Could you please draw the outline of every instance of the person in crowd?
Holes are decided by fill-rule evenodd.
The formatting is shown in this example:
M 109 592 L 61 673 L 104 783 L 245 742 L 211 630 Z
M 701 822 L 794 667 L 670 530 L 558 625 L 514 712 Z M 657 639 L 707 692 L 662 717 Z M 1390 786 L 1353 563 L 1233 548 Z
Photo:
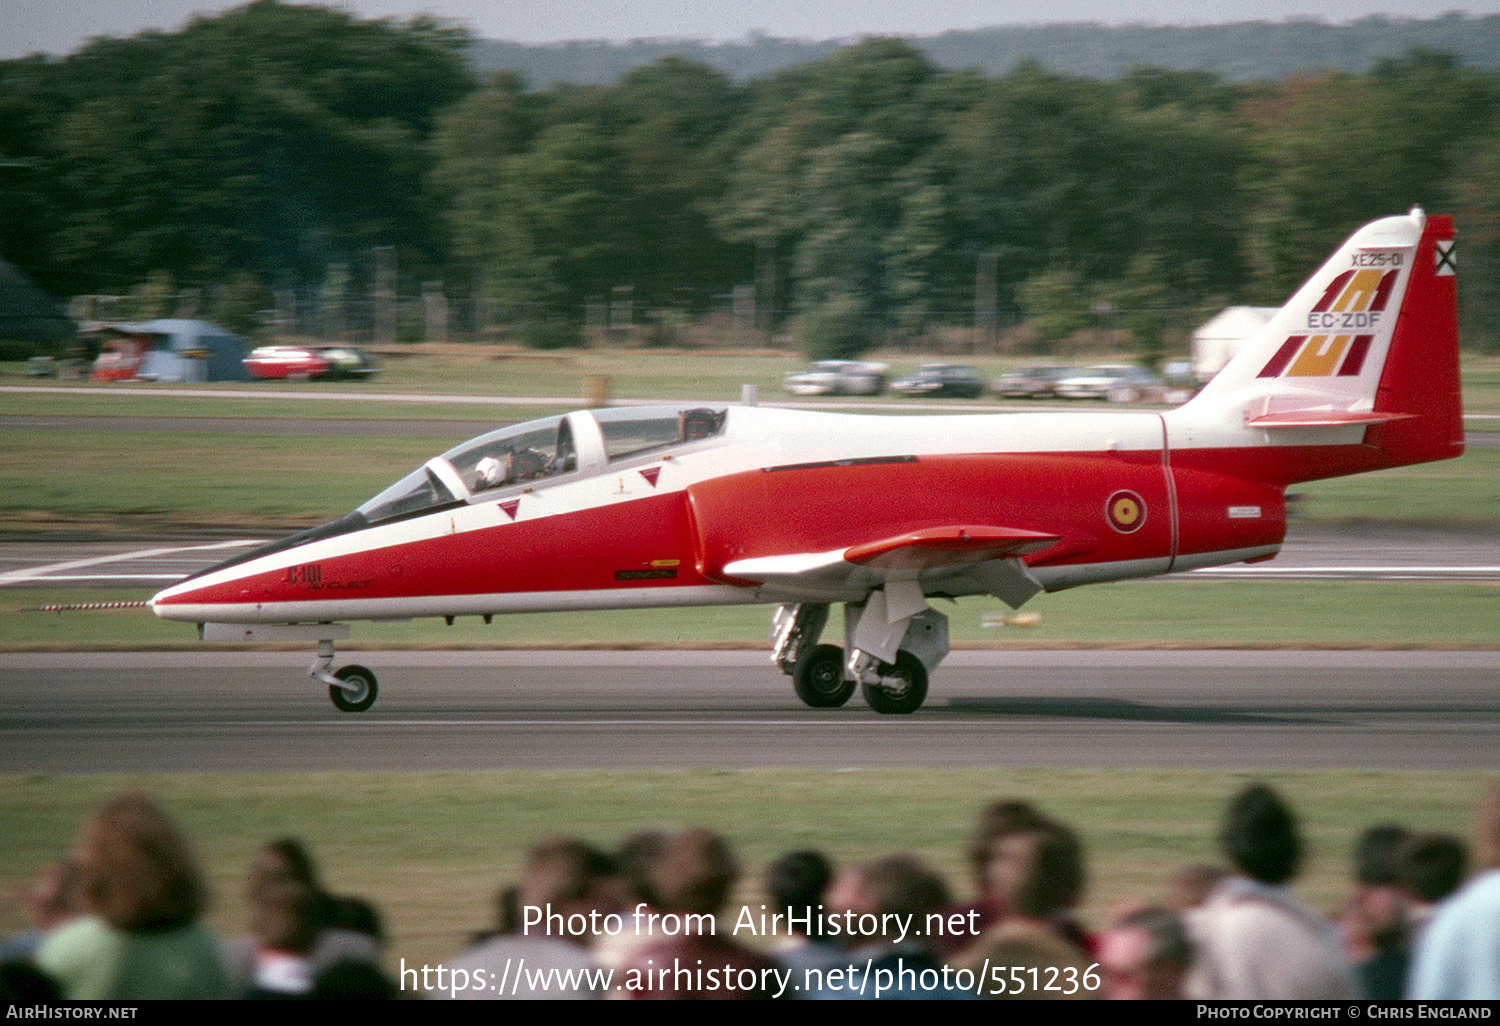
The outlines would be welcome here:
M 1468 874 L 1469 862 L 1468 846 L 1462 839 L 1446 833 L 1429 832 L 1412 835 L 1398 854 L 1398 881 L 1405 895 L 1410 943 L 1412 948 L 1438 905 L 1458 890 Z
M 950 957 L 974 942 L 979 934 L 1000 922 L 1005 912 L 1002 900 L 990 884 L 989 868 L 992 851 L 997 839 L 1006 833 L 1045 822 L 1045 817 L 1029 802 L 1019 799 L 1003 799 L 992 802 L 981 811 L 965 851 L 965 857 L 976 896 L 972 902 L 951 907 L 948 911 L 965 914 L 972 925 L 971 931 L 947 934 L 937 942 L 937 948 L 943 957 Z
M 1081 900 L 1086 886 L 1086 870 L 1083 846 L 1077 833 L 1067 825 L 1047 820 L 1010 831 L 1000 837 L 993 848 L 990 869 L 990 885 L 1010 916 L 1044 925 L 1075 945 L 1085 955 L 1091 950 L 1091 942 L 1073 916 L 1073 911 Z
M 1233 871 L 1201 906 L 1188 912 L 1188 924 L 1197 955 L 1184 992 L 1194 999 L 1245 1000 L 1326 1000 L 1355 998 L 1360 993 L 1353 967 L 1331 923 L 1296 898 L 1288 887 L 1299 871 L 1303 848 L 1295 816 L 1283 798 L 1266 784 L 1246 786 L 1229 804 L 1220 832 L 1220 843 Z
M 660 828 L 646 828 L 626 837 L 617 847 L 614 856 L 618 871 L 621 907 L 633 910 L 642 905 L 649 909 L 657 905 L 658 901 L 650 875 L 650 870 L 665 848 L 668 831 Z M 596 961 L 604 968 L 616 970 L 627 964 L 636 951 L 655 940 L 651 920 L 632 917 L 631 927 L 597 939 L 593 951 Z
M 1477 805 L 1471 849 L 1477 874 L 1437 908 L 1418 940 L 1408 983 L 1408 997 L 1417 1000 L 1500 1000 L 1500 782 Z
M 1388 823 L 1369 827 L 1358 837 L 1353 854 L 1355 890 L 1340 916 L 1347 950 L 1359 976 L 1364 996 L 1379 1000 L 1398 1000 L 1402 995 L 1409 951 L 1408 947 L 1406 897 L 1398 878 L 1398 855 L 1411 834 L 1405 827 Z
M 492 938 L 518 932 L 522 927 L 520 886 L 513 884 L 506 884 L 497 891 L 493 899 L 494 920 L 492 924 L 474 932 L 470 939 L 470 945 L 475 946 Z
M 211 999 L 226 996 L 229 989 L 219 942 L 200 922 L 209 900 L 204 877 L 181 830 L 154 800 L 142 794 L 126 793 L 108 801 L 84 826 L 74 848 L 83 913 L 47 934 L 36 951 L 35 962 L 69 1000 Z
M 1007 911 L 1004 917 L 949 963 L 953 966 L 983 972 L 985 965 L 1013 965 L 1057 972 L 1044 974 L 1042 984 L 1049 976 L 1063 978 L 1052 990 L 1028 980 L 1019 994 L 1014 980 L 1007 980 L 1004 989 L 989 986 L 984 992 L 991 997 L 1089 998 L 1097 995 L 1079 982 L 1093 961 L 1093 944 L 1072 914 L 1083 894 L 1086 881 L 1085 861 L 1082 843 L 1075 831 L 1061 823 L 1045 820 L 1003 832 L 993 843 L 989 868 L 989 886 Z
M 388 940 L 380 911 L 369 899 L 356 895 L 329 895 L 327 899 L 327 927 L 348 932 L 369 938 L 378 953 L 383 953 Z
M 805 978 L 804 969 L 820 969 L 845 964 L 844 952 L 827 939 L 822 911 L 826 891 L 833 877 L 832 867 L 827 857 L 818 851 L 802 850 L 785 854 L 771 863 L 765 874 L 765 887 L 773 912 L 785 914 L 794 921 L 782 944 L 772 955 L 780 964 L 796 973 L 799 979 Z
M 450 979 L 464 982 L 441 996 L 464 1000 L 526 999 L 589 999 L 603 997 L 603 987 L 590 949 L 603 916 L 620 911 L 616 862 L 611 856 L 576 838 L 561 837 L 542 841 L 528 852 L 517 894 L 519 928 L 492 936 L 447 963 Z
M 247 873 L 245 896 L 254 923 L 256 916 L 263 917 L 263 928 L 234 939 L 228 946 L 228 964 L 232 994 L 266 989 L 266 979 L 281 980 L 277 987 L 292 986 L 278 974 L 289 971 L 288 953 L 269 937 L 269 931 L 291 930 L 287 917 L 293 918 L 311 934 L 306 948 L 295 951 L 296 959 L 305 963 L 295 972 L 304 992 L 319 972 L 336 962 L 353 959 L 379 964 L 381 944 L 375 936 L 335 924 L 337 901 L 324 887 L 317 866 L 305 844 L 293 837 L 279 837 L 261 846 Z
M 638 999 L 767 999 L 775 994 L 765 986 L 779 967 L 772 959 L 737 942 L 723 913 L 741 872 L 725 838 L 704 828 L 690 828 L 665 835 L 644 866 L 645 893 L 650 897 L 649 911 L 661 918 L 654 939 L 633 951 L 617 975 L 623 996 Z M 757 980 L 753 986 L 740 986 L 740 980 Z
M 1098 948 L 1099 974 L 1102 984 L 1102 997 L 1113 1000 L 1175 1000 L 1183 997 L 1183 985 L 1193 960 L 1192 944 L 1179 917 L 1168 909 L 1149 907 L 1135 910 L 1121 917 L 1101 935 Z
M 43 937 L 82 912 L 78 867 L 69 861 L 63 860 L 48 866 L 41 872 L 32 886 L 19 899 L 31 927 L 8 937 L 0 945 L 0 961 L 29 960 Z
M 311 991 L 314 977 L 312 954 L 320 928 L 320 897 L 304 880 L 276 879 L 257 887 L 252 895 L 250 931 L 255 943 L 253 976 L 239 997 L 251 999 L 303 998 Z
M 840 935 L 846 951 L 844 963 L 852 969 L 844 979 L 806 996 L 818 999 L 874 998 L 902 1000 L 967 999 L 973 994 L 954 987 L 951 975 L 944 975 L 931 938 L 923 924 L 951 905 L 951 893 L 944 879 L 914 856 L 899 853 L 840 872 L 827 891 L 827 910 L 848 924 L 869 923 L 871 930 L 847 930 Z

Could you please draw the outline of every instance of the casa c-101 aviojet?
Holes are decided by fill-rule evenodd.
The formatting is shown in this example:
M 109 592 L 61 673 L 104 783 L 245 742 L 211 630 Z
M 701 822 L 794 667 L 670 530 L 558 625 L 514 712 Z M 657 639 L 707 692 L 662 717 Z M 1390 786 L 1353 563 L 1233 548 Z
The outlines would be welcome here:
M 1166 411 L 870 416 L 729 405 L 612 408 L 572 413 L 501 428 L 435 457 L 339 520 L 256 549 L 169 586 L 148 603 L 160 617 L 197 623 L 204 640 L 304 640 L 319 647 L 310 673 L 345 711 L 367 710 L 376 698 L 376 677 L 362 666 L 331 670 L 335 640 L 349 636 L 345 621 L 474 616 L 543 611 L 774 603 L 774 660 L 809 707 L 840 707 L 859 686 L 871 709 L 908 714 L 923 705 L 930 674 L 948 654 L 947 621 L 928 601 L 990 594 L 1017 609 L 1039 592 L 1272 558 L 1284 541 L 1288 485 L 1459 456 L 1463 450 L 1452 222 L 1417 210 L 1358 230 L 1189 403 Z M 844 606 L 842 646 L 821 641 L 834 604 Z

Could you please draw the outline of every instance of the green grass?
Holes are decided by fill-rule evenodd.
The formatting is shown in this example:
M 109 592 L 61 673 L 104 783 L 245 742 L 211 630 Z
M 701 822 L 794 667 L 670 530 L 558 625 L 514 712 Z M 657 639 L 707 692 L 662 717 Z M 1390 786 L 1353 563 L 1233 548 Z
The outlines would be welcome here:
M 488 925 L 492 894 L 515 879 L 526 846 L 549 835 L 574 834 L 608 847 L 639 828 L 665 824 L 704 824 L 727 834 L 748 873 L 736 902 L 759 903 L 758 875 L 772 858 L 791 849 L 817 846 L 842 866 L 902 850 L 914 853 L 942 872 L 960 894 L 969 890 L 961 852 L 980 806 L 999 797 L 1025 797 L 1079 830 L 1088 849 L 1089 883 L 1083 916 L 1098 925 L 1124 900 L 1162 900 L 1170 873 L 1188 862 L 1218 861 L 1212 837 L 1226 797 L 1254 778 L 1280 787 L 1298 811 L 1311 853 L 1297 890 L 1317 907 L 1330 908 L 1349 894 L 1349 853 L 1359 830 L 1381 820 L 1464 834 L 1472 805 L 1490 782 L 1488 774 L 1375 771 L 1274 772 L 995 768 L 967 770 L 841 771 L 683 769 L 679 770 L 273 774 L 243 773 L 0 777 L 0 827 L 7 840 L 0 881 L 10 894 L 66 851 L 79 824 L 103 799 L 125 787 L 153 792 L 181 820 L 208 869 L 218 900 L 210 922 L 228 935 L 244 929 L 243 875 L 257 847 L 275 835 L 293 834 L 309 842 L 333 890 L 368 895 L 383 909 L 394 940 L 391 958 L 435 962 L 460 950 L 469 931 Z M 15 908 L 8 908 L 0 928 L 20 927 Z
M 451 439 L 376 434 L 367 436 L 215 434 L 83 430 L 66 432 L 17 429 L 6 433 L 7 444 L 0 451 L 0 515 L 45 514 L 94 518 L 160 516 L 164 519 L 288 522 L 330 520 L 348 511 L 433 455 L 465 439 L 460 433 Z

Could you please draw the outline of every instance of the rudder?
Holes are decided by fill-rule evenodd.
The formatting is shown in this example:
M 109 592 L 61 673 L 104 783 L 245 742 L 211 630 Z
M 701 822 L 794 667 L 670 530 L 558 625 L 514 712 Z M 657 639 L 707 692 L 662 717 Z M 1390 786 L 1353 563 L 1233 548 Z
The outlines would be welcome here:
M 1464 443 L 1456 298 L 1455 234 L 1451 216 L 1435 215 L 1428 219 L 1413 258 L 1415 263 L 1375 398 L 1374 411 L 1400 415 L 1398 419 L 1375 425 L 1368 434 L 1365 442 L 1382 450 L 1384 466 L 1398 466 L 1455 458 L 1464 452 Z

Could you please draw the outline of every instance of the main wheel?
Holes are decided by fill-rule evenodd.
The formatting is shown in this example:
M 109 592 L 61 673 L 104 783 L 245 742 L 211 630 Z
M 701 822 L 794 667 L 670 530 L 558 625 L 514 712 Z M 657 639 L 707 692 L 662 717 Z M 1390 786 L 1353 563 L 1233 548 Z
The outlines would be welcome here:
M 812 647 L 803 652 L 794 666 L 792 677 L 795 691 L 805 704 L 814 708 L 832 708 L 844 705 L 855 690 L 855 681 L 844 679 L 843 650 L 835 645 L 821 644 Z
M 882 664 L 878 671 L 880 678 L 876 684 L 862 684 L 863 695 L 870 708 L 881 714 L 907 714 L 918 710 L 925 700 L 928 688 L 928 676 L 925 666 L 910 651 L 900 650 L 895 664 Z
M 357 665 L 350 665 L 337 670 L 334 675 L 353 687 L 349 688 L 336 685 L 329 685 L 329 695 L 334 705 L 343 712 L 361 712 L 370 708 L 374 703 L 379 692 L 375 675 L 365 667 Z

